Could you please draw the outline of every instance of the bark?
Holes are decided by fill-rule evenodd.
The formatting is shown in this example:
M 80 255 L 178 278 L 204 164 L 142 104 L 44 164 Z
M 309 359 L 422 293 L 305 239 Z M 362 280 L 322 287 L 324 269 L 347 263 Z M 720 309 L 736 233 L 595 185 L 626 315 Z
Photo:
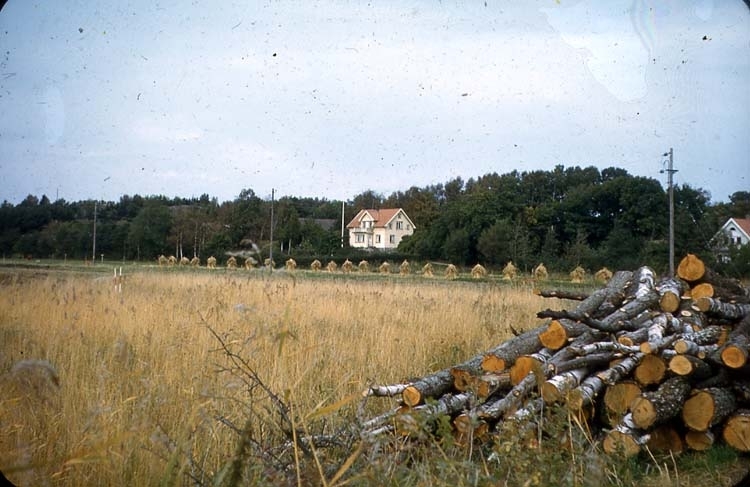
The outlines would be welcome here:
M 414 434 L 418 434 L 425 429 L 432 429 L 434 420 L 443 415 L 453 415 L 466 408 L 469 403 L 474 399 L 474 395 L 470 393 L 462 393 L 460 394 L 445 394 L 434 402 L 422 405 L 409 409 L 405 412 L 396 415 L 395 419 L 396 427 L 396 431 L 403 436 Z
M 687 284 L 683 281 L 678 279 L 668 278 L 668 279 L 661 280 L 657 286 L 657 290 L 660 294 L 660 298 L 659 302 L 661 310 L 667 313 L 673 313 L 679 309 L 685 292 L 688 288 Z
M 725 442 L 735 449 L 744 452 L 750 451 L 750 410 L 744 409 L 735 412 L 727 419 L 722 432 L 722 436 Z
M 534 375 L 530 374 L 517 385 L 512 388 L 508 394 L 498 400 L 486 402 L 475 408 L 474 413 L 479 418 L 487 421 L 498 420 L 502 415 L 511 414 L 517 410 L 524 400 L 533 389 L 536 384 L 536 379 Z
M 619 453 L 629 457 L 636 455 L 640 452 L 642 446 L 646 444 L 650 438 L 649 435 L 638 430 L 632 419 L 632 414 L 628 413 L 618 425 L 605 436 L 602 445 L 605 452 L 609 454 Z
M 643 354 L 639 352 L 626 358 L 609 368 L 588 377 L 576 388 L 569 393 L 567 404 L 570 409 L 576 411 L 580 411 L 594 403 L 594 402 L 605 386 L 613 384 L 632 372 L 637 366 L 643 358 Z
M 405 388 L 402 393 L 402 399 L 407 406 L 414 407 L 424 403 L 425 399 L 439 397 L 447 393 L 452 389 L 453 383 L 453 377 L 450 372 L 450 368 L 425 377 L 414 382 Z
M 589 294 L 576 291 L 554 290 L 534 290 L 534 294 L 538 295 L 545 298 L 551 298 L 564 299 L 578 301 L 582 301 L 586 300 L 589 296 Z
M 720 351 L 721 362 L 732 369 L 738 369 L 746 365 L 748 358 L 748 353 L 750 349 L 750 316 L 746 316 L 731 332 L 728 337 L 727 342 Z
M 486 372 L 500 372 L 512 366 L 519 357 L 537 352 L 542 346 L 538 336 L 546 327 L 539 327 L 525 332 L 518 336 L 507 341 L 484 354 L 481 360 L 481 368 Z
M 661 424 L 680 413 L 681 408 L 691 389 L 689 382 L 681 377 L 674 377 L 663 382 L 656 391 L 643 393 L 640 397 L 636 398 L 631 405 L 632 419 L 636 427 L 644 429 Z
M 718 424 L 737 409 L 736 401 L 732 390 L 728 388 L 707 388 L 709 389 L 695 390 L 685 402 L 682 412 L 682 418 L 685 425 L 692 430 L 697 431 L 705 431 Z
M 363 392 L 363 396 L 391 397 L 401 394 L 410 384 L 395 384 L 393 385 L 376 385 L 370 386 L 367 390 Z
M 513 385 L 517 385 L 532 372 L 539 371 L 543 371 L 542 366 L 547 363 L 552 356 L 552 352 L 546 349 L 542 348 L 538 352 L 520 357 L 518 359 L 510 370 L 510 380 Z
M 545 403 L 550 403 L 559 402 L 567 397 L 568 392 L 578 386 L 582 380 L 586 377 L 589 372 L 589 368 L 580 368 L 556 375 L 543 383 L 541 389 L 541 395 Z
M 738 321 L 743 319 L 750 314 L 750 304 L 739 304 L 727 303 L 714 298 L 702 297 L 695 301 L 694 306 L 699 310 L 705 313 L 706 315 L 723 319 L 730 321 Z
M 499 390 L 511 387 L 510 372 L 498 374 L 486 374 L 474 378 L 473 390 L 477 397 L 484 399 L 494 394 Z

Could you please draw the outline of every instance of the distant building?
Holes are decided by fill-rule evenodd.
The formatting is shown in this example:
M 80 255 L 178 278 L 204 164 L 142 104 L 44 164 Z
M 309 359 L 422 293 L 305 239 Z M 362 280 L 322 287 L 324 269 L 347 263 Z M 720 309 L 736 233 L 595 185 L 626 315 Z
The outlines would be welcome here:
M 402 208 L 391 208 L 389 209 L 362 209 L 347 226 L 349 233 L 349 243 L 352 248 L 393 249 L 397 248 L 402 238 L 413 234 L 416 227 Z
M 727 221 L 714 236 L 712 239 L 714 250 L 721 261 L 729 261 L 729 251 L 731 247 L 738 247 L 750 244 L 750 218 L 730 218 Z

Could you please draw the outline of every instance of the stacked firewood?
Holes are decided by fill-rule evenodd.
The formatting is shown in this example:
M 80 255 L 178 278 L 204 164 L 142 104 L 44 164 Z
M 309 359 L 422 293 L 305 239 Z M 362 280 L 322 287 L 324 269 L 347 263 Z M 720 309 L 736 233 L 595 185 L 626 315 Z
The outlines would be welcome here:
M 707 449 L 720 438 L 739 451 L 750 451 L 750 292 L 736 281 L 720 278 L 691 253 L 680 262 L 676 278 L 658 278 L 650 267 L 616 272 L 605 286 L 589 294 L 558 291 L 539 291 L 542 296 L 579 300 L 573 311 L 547 309 L 537 314 L 545 323 L 463 363 L 407 383 L 370 386 L 364 396 L 401 397 L 398 408 L 362 422 L 362 436 L 369 437 L 388 432 L 410 436 L 435 429 L 439 420 L 450 417 L 454 434 L 463 441 L 481 440 L 511 424 L 533 425 L 543 408 L 560 403 L 601 438 L 604 451 L 634 455 L 646 446 L 653 450 Z

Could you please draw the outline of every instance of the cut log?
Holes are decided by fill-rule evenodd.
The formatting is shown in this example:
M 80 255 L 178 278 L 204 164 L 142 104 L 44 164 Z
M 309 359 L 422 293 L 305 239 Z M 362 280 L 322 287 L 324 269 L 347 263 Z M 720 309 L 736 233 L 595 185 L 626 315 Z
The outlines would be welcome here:
M 541 349 L 537 352 L 529 355 L 525 355 L 518 358 L 510 370 L 510 379 L 512 384 L 515 385 L 519 384 L 524 378 L 532 372 L 537 370 L 541 370 L 542 366 L 547 363 L 552 356 L 552 352 L 546 349 Z
M 623 416 L 629 411 L 629 407 L 633 400 L 641 395 L 642 391 L 640 387 L 636 382 L 630 381 L 622 381 L 606 387 L 603 400 L 607 415 L 610 420 L 610 424 L 620 421 Z M 616 422 L 611 420 L 616 418 Z
M 670 371 L 679 376 L 689 376 L 692 381 L 700 381 L 711 377 L 714 373 L 712 368 L 704 361 L 696 357 L 689 355 L 676 355 L 669 360 L 668 367 Z
M 725 424 L 722 432 L 722 436 L 725 442 L 735 449 L 742 452 L 746 452 L 750 451 L 750 410 L 744 409 L 737 411 L 728 418 Z
M 704 297 L 713 298 L 715 293 L 713 285 L 709 283 L 705 282 L 696 285 L 691 288 L 690 292 L 690 296 L 694 301 Z
M 688 287 L 682 280 L 669 278 L 659 282 L 657 289 L 660 295 L 660 299 L 659 302 L 661 310 L 668 313 L 674 313 L 679 309 L 682 301 L 682 297 Z
M 550 321 L 545 330 L 539 334 L 539 339 L 542 346 L 551 350 L 558 350 L 567 344 L 570 340 L 579 336 L 591 330 L 589 327 L 582 323 L 567 319 L 563 318 Z
M 628 457 L 636 455 L 640 452 L 642 446 L 646 444 L 650 438 L 648 434 L 638 430 L 632 419 L 632 414 L 628 413 L 618 425 L 605 436 L 602 445 L 604 451 L 609 454 L 622 454 Z
M 634 377 L 638 382 L 640 384 L 644 386 L 661 383 L 665 376 L 667 370 L 667 366 L 665 362 L 660 356 L 654 355 L 645 355 L 637 366 L 634 371 Z
M 689 382 L 682 377 L 674 377 L 663 382 L 656 391 L 650 392 L 646 392 L 634 400 L 630 407 L 632 415 L 633 422 L 637 428 L 646 429 L 661 424 L 680 413 L 681 408 L 691 389 Z M 653 356 L 646 356 L 644 359 Z
M 738 369 L 746 365 L 748 361 L 748 354 L 750 350 L 750 316 L 746 316 L 732 331 L 729 335 L 726 343 L 722 348 L 720 352 L 721 361 L 727 366 L 733 369 Z
M 734 395 L 730 389 L 726 388 L 710 388 L 693 391 L 690 397 L 686 400 L 682 410 L 682 418 L 685 425 L 692 430 L 697 431 L 706 431 L 719 423 L 736 410 L 737 407 Z
M 421 404 L 428 398 L 439 397 L 447 393 L 452 389 L 453 383 L 453 377 L 449 369 L 443 370 L 414 382 L 405 388 L 402 393 L 402 399 L 407 406 L 414 407 Z
M 540 392 L 545 403 L 550 403 L 559 402 L 565 399 L 569 391 L 578 386 L 582 380 L 586 377 L 589 372 L 589 368 L 580 368 L 559 374 L 549 379 L 542 384 Z
M 580 411 L 593 404 L 605 385 L 610 385 L 615 383 L 633 371 L 645 356 L 639 352 L 628 357 L 613 365 L 608 369 L 588 377 L 576 388 L 571 391 L 568 395 L 567 406 L 574 411 Z
M 708 315 L 730 321 L 738 321 L 743 319 L 750 314 L 750 304 L 740 304 L 726 303 L 714 298 L 707 297 L 703 297 L 694 301 L 694 306 L 700 311 Z
M 687 447 L 692 450 L 699 451 L 705 451 L 711 448 L 715 441 L 715 435 L 711 430 L 703 431 L 694 431 L 690 430 L 685 433 L 685 442 Z
M 464 409 L 474 399 L 474 395 L 470 393 L 463 393 L 459 394 L 446 394 L 442 396 L 434 402 L 415 407 L 395 416 L 396 430 L 400 435 L 404 436 L 421 433 L 425 428 L 429 429 L 433 424 L 434 420 L 443 415 L 453 415 Z
M 583 301 L 589 297 L 589 294 L 577 291 L 555 290 L 542 290 L 536 289 L 532 292 L 535 294 L 545 298 L 552 298 L 565 299 L 577 301 Z
M 519 357 L 537 352 L 542 346 L 538 335 L 547 328 L 543 326 L 525 332 L 518 336 L 507 341 L 483 355 L 481 362 L 481 368 L 486 372 L 500 372 L 512 366 Z
M 499 390 L 509 388 L 512 386 L 510 378 L 510 372 L 508 371 L 498 374 L 486 374 L 474 378 L 473 386 L 472 389 L 479 398 L 484 399 L 494 394 Z
M 690 282 L 698 281 L 704 277 L 707 268 L 702 260 L 697 256 L 693 254 L 688 254 L 678 263 L 677 274 L 681 279 Z
M 401 394 L 410 384 L 395 384 L 393 385 L 375 385 L 371 386 L 363 392 L 363 396 L 391 397 Z
M 648 329 L 647 341 L 640 344 L 640 351 L 646 354 L 653 354 L 672 344 L 677 337 L 674 335 L 668 335 L 674 328 L 673 321 L 676 321 L 671 314 L 661 314 L 653 318 L 652 323 Z
M 512 388 L 508 394 L 501 398 L 493 401 L 488 401 L 473 409 L 477 417 L 486 421 L 495 421 L 507 414 L 511 414 L 517 410 L 524 400 L 533 389 L 536 384 L 536 379 L 534 375 L 530 374 L 517 385 Z
M 646 445 L 650 451 L 662 453 L 672 452 L 674 454 L 679 454 L 683 452 L 685 448 L 685 443 L 679 432 L 671 424 L 665 424 L 649 430 L 649 438 Z
M 462 392 L 466 391 L 471 389 L 474 383 L 474 375 L 471 371 L 464 368 L 458 367 L 454 367 L 450 369 L 451 376 L 453 377 L 453 386 L 457 391 Z

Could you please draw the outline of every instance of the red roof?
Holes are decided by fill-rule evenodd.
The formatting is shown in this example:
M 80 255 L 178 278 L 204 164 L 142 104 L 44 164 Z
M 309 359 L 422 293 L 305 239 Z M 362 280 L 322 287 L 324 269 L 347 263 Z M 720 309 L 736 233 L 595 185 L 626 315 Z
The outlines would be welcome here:
M 387 209 L 365 209 L 361 210 L 358 213 L 347 226 L 347 228 L 358 228 L 362 219 L 368 214 L 374 219 L 373 226 L 382 228 L 386 226 L 390 220 L 392 220 L 401 211 L 401 208 L 389 208 Z
M 750 236 L 750 219 L 746 218 L 733 218 L 733 219 L 742 230 L 749 236 Z

